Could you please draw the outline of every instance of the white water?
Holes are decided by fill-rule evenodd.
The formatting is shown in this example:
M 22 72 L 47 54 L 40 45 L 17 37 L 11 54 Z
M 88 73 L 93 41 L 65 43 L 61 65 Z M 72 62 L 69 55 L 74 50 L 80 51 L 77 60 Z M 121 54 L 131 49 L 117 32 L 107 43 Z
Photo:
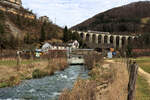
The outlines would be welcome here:
M 27 80 L 22 83 L 18 86 L 13 87 L 9 88 L 1 88 L 0 91 L 0 100 L 57 100 L 58 97 L 65 88 L 71 89 L 75 81 L 78 77 L 79 75 L 82 78 L 88 78 L 88 71 L 84 71 L 83 68 L 83 66 L 70 66 L 70 67 L 63 71 L 57 72 L 52 76 L 45 77 L 40 79 L 37 79 Z

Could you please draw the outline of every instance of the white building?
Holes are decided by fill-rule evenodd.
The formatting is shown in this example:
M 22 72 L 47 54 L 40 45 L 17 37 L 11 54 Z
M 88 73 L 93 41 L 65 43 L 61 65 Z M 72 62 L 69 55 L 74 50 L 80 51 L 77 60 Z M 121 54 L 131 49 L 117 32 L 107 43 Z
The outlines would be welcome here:
M 40 18 L 39 16 L 39 20 L 42 22 L 48 22 L 46 23 L 51 22 L 49 18 L 50 17 L 45 16 L 41 16 Z
M 79 48 L 79 43 L 76 39 L 75 41 L 72 41 L 67 44 L 73 49 L 75 49 Z
M 75 41 L 70 42 L 67 44 L 61 44 L 63 43 L 59 44 L 58 43 L 54 44 L 46 43 L 41 47 L 43 48 L 41 48 L 43 52 L 48 52 L 50 50 L 68 50 L 69 48 L 74 49 L 80 48 L 79 47 L 79 43 L 76 39 Z
M 48 43 L 45 43 L 42 47 L 42 51 L 46 52 L 47 51 L 53 48 L 53 46 Z

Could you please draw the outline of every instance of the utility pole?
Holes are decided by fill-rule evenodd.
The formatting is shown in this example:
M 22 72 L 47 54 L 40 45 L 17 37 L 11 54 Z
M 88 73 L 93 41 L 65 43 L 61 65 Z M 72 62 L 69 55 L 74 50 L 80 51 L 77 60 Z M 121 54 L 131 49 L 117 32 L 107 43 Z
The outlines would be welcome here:
M 55 25 L 56 23 L 56 16 L 55 18 Z

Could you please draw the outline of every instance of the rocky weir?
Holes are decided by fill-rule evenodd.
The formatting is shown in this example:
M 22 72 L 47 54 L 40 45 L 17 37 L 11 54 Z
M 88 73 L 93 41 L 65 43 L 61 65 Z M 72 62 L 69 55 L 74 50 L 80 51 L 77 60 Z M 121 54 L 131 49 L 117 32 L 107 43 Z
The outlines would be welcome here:
M 36 79 L 26 80 L 22 82 L 22 83 L 17 86 L 4 88 L 0 88 L 0 100 L 2 99 L 9 100 L 58 100 L 58 98 L 61 93 L 64 89 L 70 89 L 72 88 L 74 83 L 78 78 L 79 77 L 85 79 L 87 79 L 89 77 L 88 74 L 88 70 L 86 70 L 85 71 L 84 66 L 78 65 L 74 66 L 70 66 L 66 69 L 63 71 L 58 71 L 53 74 L 55 75 L 45 77 L 40 79 Z

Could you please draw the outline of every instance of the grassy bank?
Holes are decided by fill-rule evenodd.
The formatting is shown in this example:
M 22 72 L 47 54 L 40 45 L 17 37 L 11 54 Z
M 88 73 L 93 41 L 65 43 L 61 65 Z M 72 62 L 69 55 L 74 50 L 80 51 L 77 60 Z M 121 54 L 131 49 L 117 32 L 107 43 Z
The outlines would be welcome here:
M 0 88 L 4 87 L 13 86 L 19 84 L 22 80 L 34 78 L 40 78 L 44 76 L 51 75 L 56 71 L 58 70 L 62 70 L 66 68 L 68 65 L 67 66 L 67 62 L 66 58 L 54 58 L 56 59 L 42 60 L 22 60 L 19 66 L 15 65 L 17 64 L 17 61 L 14 59 L 8 60 L 10 59 L 2 60 L 0 62 Z
M 136 85 L 137 83 L 136 91 L 136 100 L 143 100 L 144 99 L 145 100 L 146 98 L 149 100 L 150 99 L 149 95 L 150 95 L 150 87 L 146 79 L 143 77 L 139 75 L 137 81 Z M 149 98 L 148 98 L 148 97 L 149 97 Z
M 13 59 L 6 59 L 4 60 L 0 60 L 0 66 L 2 66 L 13 67 L 17 65 L 17 60 Z M 19 63 L 21 63 L 21 65 L 27 64 L 31 64 L 35 62 L 39 62 L 41 60 L 36 59 L 38 60 L 23 60 Z
M 150 73 L 150 57 L 140 57 L 136 59 L 137 64 L 145 71 L 149 73 Z
M 114 62 L 103 61 L 97 58 L 99 56 L 95 56 L 95 58 L 90 55 L 89 58 L 93 58 L 92 59 L 90 59 L 95 61 L 91 61 L 93 63 L 92 67 L 90 67 L 91 65 L 90 61 L 91 60 L 86 60 L 89 61 L 88 64 L 91 71 L 89 72 L 90 78 L 85 80 L 79 78 L 74 85 L 75 86 L 71 89 L 73 90 L 67 90 L 65 89 L 63 93 L 60 95 L 59 100 L 126 100 L 128 79 L 128 73 L 124 64 L 122 64 Z M 120 68 L 121 67 L 123 68 Z
M 149 94 L 150 96 L 150 87 L 147 81 L 143 76 L 139 75 L 138 76 L 137 82 L 136 93 L 136 100 L 149 99 L 150 99 Z M 140 67 L 146 72 L 150 73 L 150 57 L 140 57 L 136 59 L 136 61 L 139 66 Z

